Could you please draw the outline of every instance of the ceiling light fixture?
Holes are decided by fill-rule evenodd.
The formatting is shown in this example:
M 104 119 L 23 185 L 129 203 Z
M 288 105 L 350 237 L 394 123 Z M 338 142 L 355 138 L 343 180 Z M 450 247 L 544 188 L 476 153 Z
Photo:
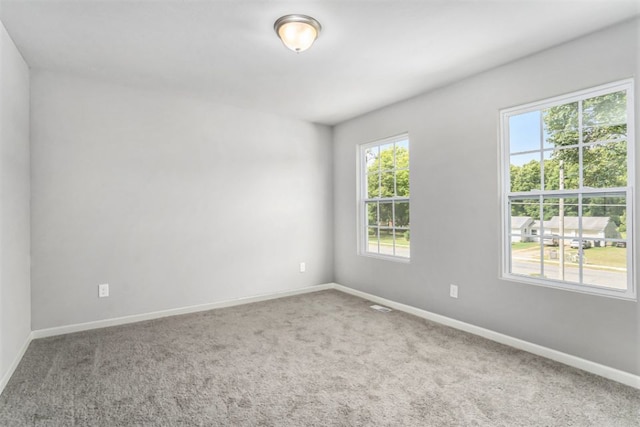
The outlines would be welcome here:
M 322 28 L 319 22 L 315 19 L 306 15 L 296 14 L 291 14 L 279 18 L 274 24 L 274 29 L 286 47 L 296 52 L 301 52 L 307 50 L 314 42 L 318 36 Z

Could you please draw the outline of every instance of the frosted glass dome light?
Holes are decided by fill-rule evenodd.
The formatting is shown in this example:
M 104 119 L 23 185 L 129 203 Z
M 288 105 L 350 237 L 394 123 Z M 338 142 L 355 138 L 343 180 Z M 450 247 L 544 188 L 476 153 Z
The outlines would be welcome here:
M 317 38 L 321 30 L 321 26 L 319 22 L 313 18 L 305 15 L 294 14 L 281 17 L 274 24 L 274 29 L 286 47 L 296 52 L 301 52 L 307 50 L 314 42 Z

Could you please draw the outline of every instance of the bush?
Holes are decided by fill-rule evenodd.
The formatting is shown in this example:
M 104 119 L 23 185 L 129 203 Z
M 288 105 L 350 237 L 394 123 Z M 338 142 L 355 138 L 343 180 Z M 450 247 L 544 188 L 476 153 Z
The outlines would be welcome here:
M 408 241 L 410 241 L 410 230 L 408 230 L 404 232 L 404 238 Z

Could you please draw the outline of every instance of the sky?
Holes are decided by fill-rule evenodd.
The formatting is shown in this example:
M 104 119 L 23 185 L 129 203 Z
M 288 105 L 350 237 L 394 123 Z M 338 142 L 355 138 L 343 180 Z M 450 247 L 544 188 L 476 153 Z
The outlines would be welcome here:
M 372 165 L 375 161 L 380 151 L 384 151 L 393 148 L 394 142 L 380 146 L 375 146 L 367 149 L 366 160 L 367 158 L 367 166 Z M 409 139 L 404 139 L 395 142 L 396 148 L 402 148 L 409 149 Z
M 541 120 L 541 112 L 539 110 L 509 117 L 510 144 L 510 153 L 535 150 L 540 150 L 540 138 L 541 130 L 540 126 Z
M 509 117 L 509 135 L 510 153 L 515 153 L 536 150 L 540 150 L 541 144 L 541 111 L 538 110 Z M 540 161 L 540 152 L 527 154 L 511 156 L 511 164 L 519 166 L 525 164 L 534 159 Z M 546 143 L 544 148 L 548 148 L 551 146 Z

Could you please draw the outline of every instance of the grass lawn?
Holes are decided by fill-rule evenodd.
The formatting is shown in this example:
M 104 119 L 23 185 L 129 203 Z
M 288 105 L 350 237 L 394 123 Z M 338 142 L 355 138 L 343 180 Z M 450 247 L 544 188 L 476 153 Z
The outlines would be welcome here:
M 587 264 L 623 268 L 627 267 L 626 256 L 627 258 L 627 252 L 626 248 L 610 247 L 594 247 L 584 250 L 584 253 L 587 259 Z
M 396 234 L 396 246 L 405 247 L 410 247 L 409 241 L 405 239 L 403 232 Z M 387 245 L 393 245 L 393 234 L 380 233 L 380 244 Z
M 606 247 L 595 247 L 584 249 L 584 254 L 587 267 L 591 266 L 596 268 L 599 266 L 608 267 L 627 268 L 627 259 L 626 261 L 627 252 L 626 248 L 613 247 L 608 246 Z M 540 260 L 540 247 L 538 242 L 530 242 L 524 243 L 520 242 L 516 242 L 512 244 L 512 249 L 518 251 L 518 256 L 528 258 L 532 260 Z M 545 246 L 545 260 L 551 260 L 550 255 L 551 251 L 559 251 L 558 247 Z M 578 250 L 565 246 L 565 257 L 573 257 L 578 254 Z
M 537 248 L 539 251 L 539 243 L 535 242 L 512 242 L 511 246 L 513 250 L 519 250 L 524 249 Z

